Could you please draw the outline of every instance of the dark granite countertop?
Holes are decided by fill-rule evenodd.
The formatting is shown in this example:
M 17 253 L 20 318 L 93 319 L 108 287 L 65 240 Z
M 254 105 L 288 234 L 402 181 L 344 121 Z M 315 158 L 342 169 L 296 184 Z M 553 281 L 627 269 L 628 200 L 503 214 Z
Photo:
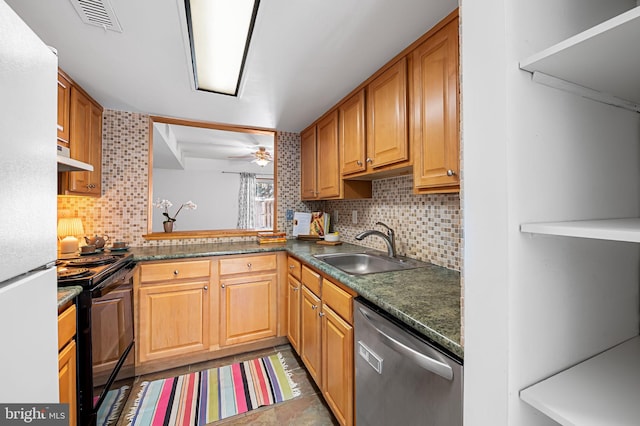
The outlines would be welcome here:
M 58 287 L 57 297 L 58 303 L 58 310 L 65 307 L 73 302 L 73 299 L 82 292 L 82 287 L 78 286 L 71 286 L 67 287 Z
M 427 263 L 421 268 L 402 271 L 380 273 L 357 276 L 347 274 L 314 257 L 315 254 L 372 251 L 359 246 L 344 243 L 337 246 L 325 246 L 306 241 L 290 240 L 286 244 L 262 245 L 252 242 L 243 242 L 185 245 L 145 248 L 131 248 L 135 261 L 163 260 L 196 257 L 285 251 L 356 291 L 361 296 L 440 345 L 459 357 L 463 358 L 464 350 L 460 343 L 461 316 L 460 311 L 460 272 Z

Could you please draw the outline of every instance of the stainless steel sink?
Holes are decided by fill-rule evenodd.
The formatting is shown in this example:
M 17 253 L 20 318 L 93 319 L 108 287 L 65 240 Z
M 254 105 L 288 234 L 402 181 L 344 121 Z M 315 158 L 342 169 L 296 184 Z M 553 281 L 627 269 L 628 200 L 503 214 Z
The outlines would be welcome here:
M 369 253 L 333 253 L 331 254 L 325 254 L 313 255 L 318 259 L 349 274 L 356 275 L 361 275 L 374 273 L 398 271 L 417 268 L 423 266 L 423 263 L 404 258 L 395 258 Z

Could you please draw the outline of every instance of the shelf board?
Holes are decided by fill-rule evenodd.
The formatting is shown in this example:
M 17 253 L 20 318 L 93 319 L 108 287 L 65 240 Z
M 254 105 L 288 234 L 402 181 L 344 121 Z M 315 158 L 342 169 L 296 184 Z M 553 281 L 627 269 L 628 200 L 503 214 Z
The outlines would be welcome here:
M 590 220 L 537 223 L 526 223 L 520 225 L 520 231 L 527 233 L 550 235 L 618 241 L 631 242 L 640 243 L 640 218 L 623 218 L 621 219 L 612 219 Z
M 521 399 L 562 425 L 598 426 L 605 425 L 625 425 L 638 424 L 640 417 L 640 336 L 637 336 L 575 366 L 520 391 Z
M 527 58 L 520 62 L 520 68 L 533 73 L 542 73 L 604 94 L 607 98 L 615 97 L 632 104 L 640 103 L 640 81 L 637 76 L 640 68 L 640 51 L 638 43 L 640 39 L 640 6 L 632 9 Z

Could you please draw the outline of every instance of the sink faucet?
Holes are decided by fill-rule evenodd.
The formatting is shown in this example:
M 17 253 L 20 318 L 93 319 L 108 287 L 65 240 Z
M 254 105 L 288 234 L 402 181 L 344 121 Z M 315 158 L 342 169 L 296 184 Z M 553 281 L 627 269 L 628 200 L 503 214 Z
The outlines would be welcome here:
M 386 242 L 389 257 L 396 258 L 395 235 L 394 230 L 385 224 L 381 222 L 376 222 L 376 225 L 380 225 L 386 228 L 387 232 L 385 235 L 382 231 L 374 230 L 367 230 L 355 236 L 355 239 L 359 241 L 370 235 L 376 235 L 382 238 Z

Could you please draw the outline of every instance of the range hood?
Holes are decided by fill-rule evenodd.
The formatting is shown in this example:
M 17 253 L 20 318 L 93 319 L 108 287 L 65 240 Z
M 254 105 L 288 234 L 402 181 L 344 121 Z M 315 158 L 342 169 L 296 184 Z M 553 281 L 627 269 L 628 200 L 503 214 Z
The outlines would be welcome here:
M 57 168 L 58 172 L 77 171 L 93 171 L 94 169 L 92 165 L 58 154 L 57 159 L 58 166 Z
M 87 171 L 92 172 L 94 169 L 93 165 L 76 160 L 69 157 L 69 149 L 58 145 L 57 148 L 57 162 L 58 166 L 57 168 L 58 172 L 79 171 Z

